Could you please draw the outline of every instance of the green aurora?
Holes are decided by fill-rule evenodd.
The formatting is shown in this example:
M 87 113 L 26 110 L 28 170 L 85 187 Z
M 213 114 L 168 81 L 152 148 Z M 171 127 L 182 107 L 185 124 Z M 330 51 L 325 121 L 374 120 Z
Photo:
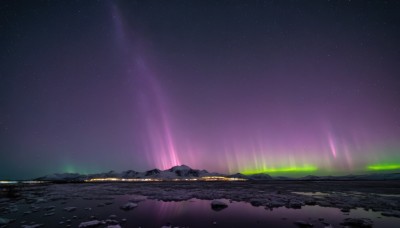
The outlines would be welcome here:
M 299 173 L 311 173 L 316 171 L 319 169 L 315 166 L 311 165 L 304 165 L 302 166 L 291 166 L 271 167 L 265 167 L 258 169 L 246 169 L 242 171 L 242 174 L 249 175 L 262 173 L 273 174 Z

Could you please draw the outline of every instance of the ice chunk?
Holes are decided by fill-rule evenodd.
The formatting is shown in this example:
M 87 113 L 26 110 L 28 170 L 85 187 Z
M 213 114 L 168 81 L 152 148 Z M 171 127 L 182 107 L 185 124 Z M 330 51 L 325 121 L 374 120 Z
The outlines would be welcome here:
M 83 222 L 79 224 L 79 228 L 94 227 L 100 226 L 102 223 L 101 221 L 97 220 L 93 220 L 91 221 Z
M 399 217 L 400 219 L 400 212 L 391 211 L 388 211 L 380 213 L 384 216 L 391 217 Z
M 10 219 L 5 218 L 1 218 L 0 216 L 0 225 L 5 225 L 9 223 L 10 221 Z
M 55 214 L 54 212 L 49 212 L 51 213 L 45 213 L 44 216 L 51 216 Z
M 136 208 L 138 205 L 135 203 L 130 202 L 128 203 L 127 203 L 119 208 L 123 209 L 121 210 L 130 210 Z
M 74 211 L 78 208 L 74 207 L 67 207 L 63 209 L 66 210 L 64 211 L 70 212 Z
M 308 222 L 299 220 L 299 221 L 294 222 L 294 224 L 295 224 L 300 227 L 313 227 L 313 224 L 312 224 Z
M 111 225 L 107 226 L 107 228 L 121 228 L 121 226 L 119 225 Z
M 37 228 L 45 226 L 42 224 L 33 224 L 31 225 L 23 225 L 22 228 Z
M 57 207 L 53 206 L 47 206 L 49 207 L 45 207 L 44 210 L 47 211 L 53 210 Z
M 110 219 L 106 219 L 108 220 L 105 220 L 105 223 L 109 225 L 117 225 L 120 223 L 116 220 Z
M 303 203 L 299 201 L 295 201 L 297 200 L 293 201 L 290 201 L 289 206 L 290 208 L 299 209 L 302 207 Z

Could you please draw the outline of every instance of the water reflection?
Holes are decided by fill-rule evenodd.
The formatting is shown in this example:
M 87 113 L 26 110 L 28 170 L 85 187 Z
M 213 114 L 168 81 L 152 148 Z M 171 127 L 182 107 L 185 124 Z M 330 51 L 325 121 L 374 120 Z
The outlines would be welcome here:
M 32 204 L 18 203 L 15 205 L 20 209 L 14 213 L 7 214 L 7 218 L 18 220 L 8 226 L 11 227 L 20 227 L 22 221 L 44 224 L 48 227 L 60 227 L 59 222 L 64 222 L 69 220 L 71 227 L 78 227 L 81 222 L 89 221 L 94 217 L 99 220 L 106 220 L 112 215 L 121 223 L 121 227 L 161 227 L 166 224 L 181 227 L 296 227 L 295 222 L 300 220 L 308 223 L 312 223 L 315 227 L 324 227 L 330 225 L 334 227 L 340 227 L 340 223 L 346 218 L 368 218 L 374 220 L 374 227 L 397 227 L 400 222 L 400 218 L 382 216 L 379 212 L 368 211 L 361 209 L 350 210 L 350 213 L 343 213 L 337 208 L 332 208 L 316 206 L 305 206 L 300 209 L 284 208 L 286 207 L 275 208 L 271 211 L 267 210 L 263 207 L 254 207 L 249 203 L 232 201 L 225 199 L 218 199 L 228 205 L 225 209 L 218 211 L 212 210 L 210 200 L 191 199 L 186 201 L 172 202 L 167 202 L 149 199 L 145 197 L 136 195 L 125 195 L 109 196 L 99 199 L 90 199 L 80 198 L 65 200 L 47 202 L 40 204 L 40 208 L 45 208 L 49 206 L 55 206 L 54 216 L 44 216 L 45 211 L 41 210 L 38 212 L 24 215 L 24 211 L 32 211 Z M 120 210 L 120 206 L 128 202 L 135 202 L 139 206 L 129 211 Z M 63 211 L 64 207 L 77 207 L 77 211 L 69 212 Z M 85 210 L 85 208 L 91 208 L 91 210 Z
M 209 227 L 216 224 L 221 227 L 296 227 L 295 222 L 301 220 L 312 224 L 316 227 L 324 227 L 330 224 L 334 227 L 340 226 L 340 223 L 346 218 L 369 218 L 373 220 L 376 227 L 398 227 L 400 220 L 399 218 L 384 217 L 383 220 L 380 212 L 367 211 L 360 209 L 352 210 L 348 213 L 343 213 L 337 208 L 332 208 L 316 206 L 306 206 L 301 209 L 294 209 L 282 207 L 273 209 L 272 211 L 264 209 L 263 207 L 253 207 L 250 203 L 230 201 L 225 199 L 220 199 L 229 206 L 221 211 L 215 211 L 211 209 L 211 201 L 207 200 L 190 199 L 192 200 L 177 202 L 166 202 L 154 200 L 147 200 L 139 203 L 138 208 L 131 212 L 132 217 L 139 218 L 143 221 L 139 224 L 128 224 L 133 226 L 138 225 L 154 227 L 158 227 L 167 224 L 171 224 L 175 226 L 204 227 Z

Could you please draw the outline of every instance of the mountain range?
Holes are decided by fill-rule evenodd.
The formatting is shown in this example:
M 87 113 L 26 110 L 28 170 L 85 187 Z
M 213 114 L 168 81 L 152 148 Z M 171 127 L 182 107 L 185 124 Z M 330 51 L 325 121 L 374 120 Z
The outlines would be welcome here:
M 133 170 L 129 170 L 119 173 L 114 171 L 110 171 L 105 173 L 91 174 L 87 175 L 76 173 L 72 173 L 52 174 L 37 178 L 34 180 L 45 181 L 82 181 L 92 179 L 110 178 L 133 179 L 145 179 L 145 178 L 166 180 L 177 179 L 193 179 L 197 178 L 210 176 L 217 177 L 231 177 L 228 175 L 217 173 L 211 173 L 206 170 L 193 169 L 188 166 L 184 165 L 176 166 L 166 170 L 154 169 L 142 172 L 138 172 Z
M 133 179 L 147 179 L 145 178 L 154 179 L 168 180 L 177 179 L 194 179 L 204 177 L 215 177 L 240 178 L 250 180 L 291 180 L 314 181 L 319 181 L 340 180 L 344 181 L 359 180 L 400 180 L 400 173 L 378 173 L 358 175 L 334 176 L 317 176 L 311 175 L 299 178 L 287 177 L 272 177 L 265 173 L 246 175 L 239 173 L 231 175 L 209 172 L 206 170 L 193 169 L 186 165 L 179 165 L 166 170 L 154 169 L 142 172 L 138 172 L 133 170 L 129 170 L 121 172 L 109 171 L 109 172 L 93 174 L 66 173 L 58 174 L 59 173 L 44 176 L 34 179 L 38 181 L 83 181 L 98 178 L 110 178 Z

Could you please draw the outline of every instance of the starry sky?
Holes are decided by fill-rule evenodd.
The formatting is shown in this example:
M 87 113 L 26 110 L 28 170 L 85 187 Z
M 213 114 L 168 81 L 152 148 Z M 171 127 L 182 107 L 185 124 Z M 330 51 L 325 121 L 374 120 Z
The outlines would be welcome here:
M 141 171 L 154 168 L 166 169 L 183 163 L 194 168 L 227 173 L 243 172 L 247 174 L 265 172 L 274 175 L 329 175 L 400 170 L 400 1 L 295 1 L 249 0 L 93 1 L 0 1 L 0 179 L 24 179 L 57 172 L 95 173 L 112 170 L 121 171 L 130 169 Z

